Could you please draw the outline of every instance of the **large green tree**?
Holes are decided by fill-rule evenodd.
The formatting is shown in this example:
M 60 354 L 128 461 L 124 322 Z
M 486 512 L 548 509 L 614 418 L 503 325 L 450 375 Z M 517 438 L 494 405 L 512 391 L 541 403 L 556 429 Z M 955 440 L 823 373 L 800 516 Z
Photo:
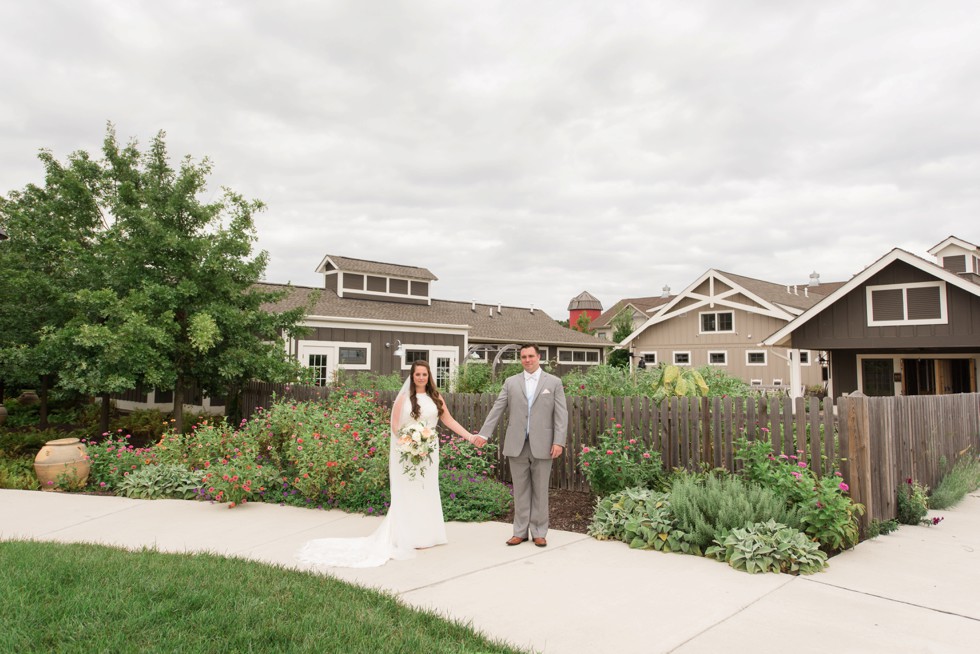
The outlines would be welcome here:
M 110 124 L 103 145 L 104 160 L 95 162 L 86 153 L 74 153 L 63 166 L 47 151 L 40 153 L 46 172 L 44 187 L 31 185 L 0 200 L 0 223 L 11 237 L 0 250 L 0 380 L 45 388 L 53 384 L 103 398 L 103 428 L 107 427 L 109 396 L 142 385 L 174 390 L 177 428 L 183 428 L 183 406 L 187 391 L 193 387 L 210 395 L 228 395 L 233 405 L 242 384 L 251 379 L 278 381 L 296 379 L 298 364 L 285 354 L 281 338 L 296 335 L 306 306 L 278 314 L 263 308 L 283 295 L 258 284 L 267 264 L 266 252 L 253 253 L 256 237 L 253 215 L 264 206 L 227 189 L 213 200 L 206 187 L 212 164 L 206 159 L 197 163 L 186 156 L 177 169 L 170 165 L 163 132 L 158 133 L 144 153 L 135 141 L 121 147 Z
M 157 133 L 144 153 L 134 141 L 122 147 L 110 126 L 104 142 L 109 205 L 115 220 L 111 234 L 116 247 L 114 276 L 120 289 L 140 289 L 155 301 L 158 314 L 168 316 L 161 326 L 167 333 L 166 356 L 173 385 L 176 428 L 182 430 L 182 411 L 187 391 L 194 387 L 210 395 L 236 392 L 242 383 L 253 378 L 275 381 L 294 379 L 298 365 L 286 355 L 281 338 L 296 335 L 305 307 L 273 315 L 261 307 L 281 297 L 281 292 L 270 292 L 257 285 L 269 260 L 266 252 L 252 252 L 256 236 L 253 216 L 265 206 L 258 200 L 248 200 L 229 189 L 207 202 L 207 181 L 213 168 L 208 158 L 196 163 L 188 155 L 176 169 L 170 163 L 163 132 Z
M 48 390 L 58 379 L 58 374 L 64 367 L 64 351 L 46 337 L 65 326 L 72 318 L 72 296 L 93 283 L 97 244 L 106 227 L 99 201 L 103 180 L 101 167 L 84 152 L 73 153 L 63 165 L 49 151 L 41 151 L 39 157 L 45 169 L 44 186 L 31 184 L 0 199 L 0 222 L 10 238 L 0 246 L 0 399 L 4 384 L 39 388 L 41 400 L 41 428 L 47 427 Z

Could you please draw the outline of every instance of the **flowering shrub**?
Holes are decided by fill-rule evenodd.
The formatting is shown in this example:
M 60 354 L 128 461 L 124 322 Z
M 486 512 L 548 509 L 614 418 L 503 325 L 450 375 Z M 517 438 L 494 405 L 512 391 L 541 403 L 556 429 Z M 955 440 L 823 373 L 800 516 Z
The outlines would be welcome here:
M 297 419 L 293 424 L 293 433 L 285 442 L 282 454 L 284 472 L 288 481 L 304 497 L 312 501 L 340 498 L 350 485 L 366 489 L 380 489 L 388 486 L 388 463 L 390 427 L 387 415 L 371 396 L 355 393 L 333 399 L 329 406 L 312 404 L 292 405 Z
M 859 530 L 857 518 L 864 513 L 863 505 L 856 503 L 846 494 L 850 489 L 838 472 L 820 479 L 798 455 L 774 454 L 770 441 L 766 437 L 749 442 L 743 434 L 736 442 L 735 458 L 743 462 L 742 474 L 747 480 L 772 489 L 782 496 L 789 505 L 797 507 L 800 512 L 800 526 L 803 531 L 827 550 L 833 551 L 854 546 L 859 542 Z
M 647 449 L 642 441 L 625 434 L 621 425 L 613 422 L 612 426 L 598 436 L 596 445 L 592 447 L 584 446 L 579 456 L 578 464 L 589 483 L 595 496 L 603 497 L 614 492 L 634 487 L 644 487 L 663 491 L 667 483 L 659 451 Z
M 121 480 L 142 466 L 156 463 L 156 458 L 152 448 L 135 448 L 130 442 L 131 436 L 118 433 L 114 435 L 107 432 L 103 434 L 104 440 L 97 442 L 83 439 L 91 466 L 88 481 L 89 486 L 99 490 L 111 491 L 117 488 Z
M 907 478 L 904 485 L 898 489 L 897 505 L 898 511 L 897 519 L 901 524 L 912 525 L 929 522 L 924 520 L 928 510 L 928 488 L 921 485 L 911 478 Z

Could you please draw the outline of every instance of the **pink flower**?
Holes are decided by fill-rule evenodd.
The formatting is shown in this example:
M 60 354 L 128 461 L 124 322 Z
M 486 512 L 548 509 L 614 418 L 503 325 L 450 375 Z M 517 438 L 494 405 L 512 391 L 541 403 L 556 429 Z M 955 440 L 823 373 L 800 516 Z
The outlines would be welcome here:
M 648 459 L 651 457 L 650 453 L 646 452 L 645 452 L 642 454 L 643 458 Z
M 636 439 L 629 439 L 629 443 L 631 444 L 635 444 L 637 442 Z
M 584 453 L 588 453 L 590 452 L 590 448 L 588 447 L 583 447 L 582 452 Z
M 796 479 L 800 479 L 802 476 L 801 474 L 795 471 L 791 472 L 791 473 Z
M 609 449 L 611 450 L 607 450 L 606 453 L 608 455 L 612 455 L 614 453 L 613 450 Z
M 841 482 L 839 485 L 840 490 L 845 492 L 849 491 L 849 487 L 847 483 Z
M 585 466 L 586 467 L 590 465 L 589 462 L 585 461 L 587 462 L 583 462 L 583 466 Z
M 807 467 L 807 463 L 802 461 L 801 461 L 797 463 L 798 467 L 805 468 Z

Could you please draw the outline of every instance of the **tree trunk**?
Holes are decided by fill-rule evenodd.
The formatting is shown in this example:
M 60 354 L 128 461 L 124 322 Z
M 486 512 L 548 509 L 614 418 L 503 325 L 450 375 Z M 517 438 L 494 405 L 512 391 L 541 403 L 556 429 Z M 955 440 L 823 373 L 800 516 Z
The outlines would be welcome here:
M 42 375 L 41 378 L 40 391 L 39 422 L 39 429 L 44 430 L 48 429 L 49 425 L 48 418 L 48 391 L 50 376 L 48 375 Z
M 0 379 L 0 403 L 3 403 L 5 395 L 5 384 L 4 380 Z
M 226 387 L 225 406 L 225 413 L 226 421 L 231 427 L 236 428 L 241 424 L 242 417 L 241 412 L 241 385 L 232 383 Z
M 107 434 L 109 430 L 110 406 L 110 393 L 106 393 L 101 396 L 101 406 L 99 424 L 99 434 Z
M 184 389 L 183 379 L 178 378 L 175 384 L 173 399 L 173 413 L 175 430 L 177 434 L 182 434 L 184 430 L 183 419 Z

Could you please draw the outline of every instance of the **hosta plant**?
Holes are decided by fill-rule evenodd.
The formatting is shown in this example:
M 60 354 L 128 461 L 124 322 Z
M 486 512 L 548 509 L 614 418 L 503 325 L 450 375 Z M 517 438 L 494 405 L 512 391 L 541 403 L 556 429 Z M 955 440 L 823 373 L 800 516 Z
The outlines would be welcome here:
M 745 528 L 733 529 L 729 535 L 706 550 L 705 555 L 727 563 L 735 569 L 751 573 L 770 572 L 781 572 L 793 574 L 810 574 L 821 571 L 826 565 L 826 554 L 820 550 L 818 544 L 810 540 L 801 531 L 770 520 L 763 523 L 755 523 Z

